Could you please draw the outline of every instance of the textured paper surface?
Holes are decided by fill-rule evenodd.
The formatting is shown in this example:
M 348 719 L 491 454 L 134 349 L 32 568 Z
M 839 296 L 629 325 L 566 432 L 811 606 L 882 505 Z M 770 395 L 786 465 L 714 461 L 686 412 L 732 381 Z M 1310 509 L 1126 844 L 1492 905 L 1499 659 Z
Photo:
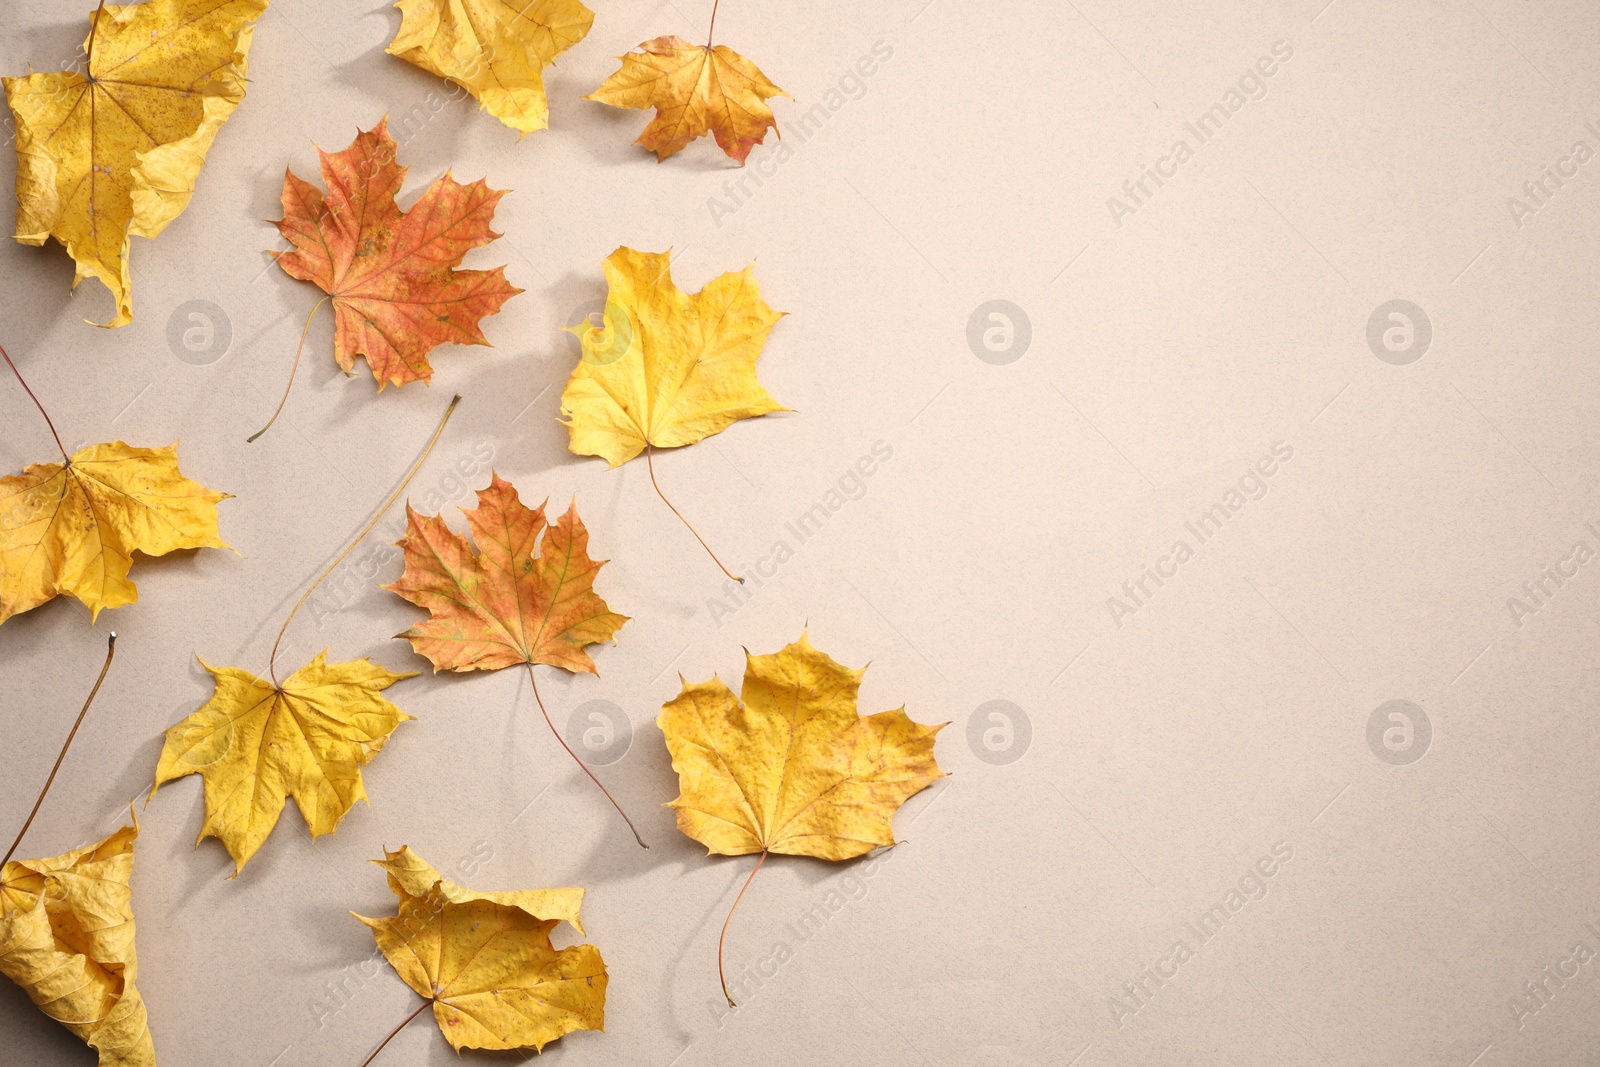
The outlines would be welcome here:
M 134 325 L 111 333 L 84 325 L 112 308 L 59 249 L 0 245 L 0 331 L 68 442 L 179 443 L 185 473 L 222 492 L 223 551 L 138 563 L 139 604 L 102 615 L 57 601 L 0 628 L 1 836 L 23 820 L 116 629 L 119 658 L 21 854 L 51 855 L 110 831 L 151 780 L 162 733 L 210 694 L 198 656 L 261 670 L 284 611 L 397 483 L 455 391 L 466 397 L 410 499 L 448 514 L 498 468 L 530 502 L 579 500 L 612 607 L 634 618 L 590 678 L 541 677 L 541 691 L 654 847 L 646 854 L 549 736 L 519 673 L 407 680 L 389 693 L 412 716 L 365 774 L 371 801 L 315 845 L 292 810 L 239 880 L 217 842 L 191 847 L 202 818 L 199 783 L 175 782 L 145 811 L 134 880 L 143 991 L 164 1065 L 354 1066 L 416 1005 L 348 911 L 382 915 L 390 901 L 374 859 L 405 843 L 475 890 L 585 885 L 585 925 L 612 970 L 606 1034 L 571 1034 L 544 1054 L 570 1064 L 1270 1065 L 1276 1067 L 1579 1065 L 1599 1042 L 1600 852 L 1594 848 L 1600 516 L 1595 237 L 1600 146 L 1600 15 L 1586 3 L 1052 3 L 722 4 L 716 35 L 795 96 L 774 102 L 780 130 L 740 171 L 704 140 L 662 165 L 632 142 L 649 118 L 582 100 L 636 43 L 667 32 L 700 39 L 710 4 L 604 4 L 590 36 L 547 72 L 552 128 L 521 140 L 440 81 L 384 53 L 400 15 L 380 0 L 276 0 L 256 30 L 248 97 L 218 139 L 189 210 L 157 240 L 133 242 Z M 743 1006 L 729 1013 L 716 986 L 716 931 L 751 860 L 707 860 L 658 806 L 677 792 L 654 716 L 685 676 L 738 679 L 743 653 L 777 650 L 808 622 L 817 647 L 867 671 L 861 707 L 952 723 L 937 748 L 952 777 L 909 803 L 895 825 L 905 843 L 875 864 L 770 861 L 733 922 L 728 959 Z M 467 257 L 528 290 L 485 326 L 494 348 L 439 349 L 434 386 L 384 391 L 333 366 L 331 317 L 320 315 L 282 421 L 254 446 L 244 442 L 276 404 L 313 291 L 271 266 L 280 184 L 388 113 L 410 173 L 404 206 L 443 171 L 505 189 L 496 243 Z M 712 544 L 755 577 L 742 604 L 651 490 L 645 469 L 570 456 L 556 406 L 577 347 L 559 328 L 602 306 L 601 260 L 619 245 L 674 252 L 674 276 L 687 291 L 755 259 L 764 297 L 784 312 L 760 365 L 764 384 L 796 412 L 751 421 L 657 462 L 661 482 Z M 398 576 L 398 508 L 291 631 L 279 666 L 369 656 L 394 671 L 426 668 L 395 635 L 420 613 L 376 585 Z M 0 69 L 12 75 L 71 59 L 93 4 L 11 0 L 0 33 Z M 87 1065 L 91 1056 L 10 987 L 0 989 L 0 1061 Z M 19 388 L 0 379 L 0 467 L 52 459 L 50 436 Z M 386 1067 L 465 1062 L 421 1019 L 383 1051 Z

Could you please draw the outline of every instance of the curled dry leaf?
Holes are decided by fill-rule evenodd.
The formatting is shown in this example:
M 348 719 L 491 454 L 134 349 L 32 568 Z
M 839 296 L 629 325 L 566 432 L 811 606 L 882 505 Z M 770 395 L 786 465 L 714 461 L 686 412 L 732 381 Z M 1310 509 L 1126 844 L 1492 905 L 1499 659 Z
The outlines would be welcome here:
M 541 1047 L 573 1030 L 603 1030 L 607 972 L 599 950 L 586 944 L 555 950 L 549 935 L 560 921 L 568 921 L 582 933 L 577 921 L 583 890 L 577 889 L 476 893 L 448 881 L 407 846 L 376 863 L 387 871 L 390 890 L 398 897 L 397 915 L 378 919 L 354 916 L 371 929 L 381 951 L 403 981 L 432 1005 L 435 1021 L 453 1048 L 508 1049 Z
M 755 145 L 762 143 L 767 128 L 778 129 L 766 99 L 790 95 L 771 82 L 752 62 L 724 45 L 699 45 L 670 34 L 643 42 L 636 51 L 620 57 L 622 67 L 586 98 L 620 108 L 655 109 L 657 113 L 635 142 L 654 152 L 660 162 L 700 137 L 712 132 L 722 151 L 742 165 Z
M 329 665 L 323 652 L 279 686 L 238 668 L 205 666 L 216 684 L 213 696 L 196 712 L 167 730 L 151 796 L 164 783 L 195 773 L 203 776 L 206 816 L 196 842 L 211 836 L 219 838 L 235 861 L 237 875 L 274 829 L 287 798 L 293 797 L 313 837 L 333 832 L 356 802 L 367 798 L 360 769 L 377 756 L 399 724 L 412 718 L 379 694 L 397 681 L 415 675 L 393 673 L 365 659 Z
M 0 478 L 0 622 L 60 595 L 73 596 L 89 608 L 94 619 L 103 608 L 117 608 L 137 601 L 137 589 L 128 577 L 135 550 L 154 557 L 183 549 L 229 547 L 219 537 L 216 505 L 230 495 L 211 490 L 179 473 L 176 445 L 148 450 L 116 442 L 88 446 L 74 454 L 68 463 L 31 464 L 22 474 Z
M 543 919 L 565 921 L 581 934 L 585 933 L 579 916 L 585 892 L 582 888 L 545 889 L 476 893 L 442 878 L 441 874 L 408 846 L 403 846 L 398 852 L 386 851 L 386 858 L 381 861 L 372 861 L 387 872 L 390 889 L 398 895 L 425 897 L 437 882 L 444 900 L 460 904 L 483 900 L 518 908 Z
M 395 4 L 403 12 L 402 25 L 386 51 L 428 71 L 464 86 L 496 119 L 523 134 L 548 127 L 548 108 L 542 70 L 589 33 L 595 13 L 576 0 L 407 0 Z
M 120 326 L 132 321 L 129 236 L 155 237 L 187 208 L 205 158 L 219 130 L 245 97 L 252 22 L 267 9 L 267 0 L 150 0 L 140 4 L 102 6 L 94 15 L 86 43 L 87 75 L 72 71 L 38 73 L 3 79 L 16 127 L 18 213 L 16 239 L 39 246 L 53 236 L 77 263 L 74 285 L 88 277 L 100 279 L 114 295 L 118 311 L 108 326 Z
M 7 862 L 0 871 L 0 971 L 26 991 L 36 1005 L 97 1051 L 100 1067 L 155 1067 L 155 1055 L 144 1003 L 135 984 L 137 965 L 130 883 L 137 823 L 120 829 L 102 841 L 49 859 Z
M 496 206 L 506 192 L 489 189 L 483 179 L 463 186 L 447 174 L 437 179 L 407 212 L 395 202 L 408 169 L 396 162 L 396 147 L 384 121 L 339 153 L 318 152 L 327 195 L 287 170 L 282 195 L 284 218 L 275 225 L 296 248 L 277 257 L 277 263 L 292 277 L 314 283 L 331 296 L 336 315 L 335 356 L 340 368 L 350 374 L 357 358 L 365 358 L 381 389 L 431 379 L 432 369 L 426 355 L 441 343 L 489 345 L 478 323 L 522 290 L 510 285 L 501 266 L 490 270 L 456 270 L 466 253 L 500 237 L 490 227 Z
M 604 457 L 614 468 L 652 447 L 677 447 L 697 442 L 742 419 L 787 410 L 757 380 L 755 367 L 768 336 L 784 313 L 774 311 L 761 297 L 753 266 L 720 275 L 695 294 L 685 294 L 670 276 L 670 253 L 646 253 L 622 246 L 602 264 L 609 288 L 602 326 L 580 325 L 574 329 L 582 344 L 582 356 L 563 391 L 561 406 L 572 453 Z

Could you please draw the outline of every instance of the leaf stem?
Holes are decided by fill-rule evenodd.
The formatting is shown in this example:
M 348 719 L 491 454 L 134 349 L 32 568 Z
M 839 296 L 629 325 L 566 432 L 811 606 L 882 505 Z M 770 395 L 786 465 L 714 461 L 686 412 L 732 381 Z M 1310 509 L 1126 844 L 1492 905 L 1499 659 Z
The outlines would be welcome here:
M 724 945 L 729 924 L 746 891 L 769 854 L 764 850 L 741 889 L 725 920 L 719 939 L 718 950 L 718 966 L 722 989 L 731 1009 L 737 1007 L 728 989 L 725 974 L 723 958 Z
M 708 29 L 708 35 L 707 50 L 711 49 L 714 35 L 714 30 L 718 7 L 720 6 L 720 0 L 714 0 L 713 9 L 710 22 L 710 26 Z
M 540 696 L 532 663 L 525 663 L 536 700 L 546 722 L 556 739 L 583 771 L 601 790 L 627 824 L 639 845 L 644 848 L 649 848 L 626 813 L 615 798 L 571 748 L 554 725 Z
M 70 464 L 70 457 L 65 449 L 53 423 L 44 407 L 23 378 L 14 362 L 0 345 L 0 356 L 4 357 L 5 361 L 29 397 L 34 403 L 47 423 L 61 453 L 65 461 Z
M 252 443 L 265 434 L 275 422 L 285 405 L 297 373 L 310 325 L 316 313 L 330 297 L 324 297 L 314 305 L 305 322 L 299 344 L 297 348 L 288 382 L 278 405 L 268 422 L 259 430 L 247 439 L 247 443 Z
M 658 495 L 696 538 L 712 559 L 727 577 L 744 585 L 744 578 L 734 574 L 724 565 L 697 531 L 662 491 L 656 479 L 653 464 L 653 445 L 647 442 L 647 464 L 652 484 Z
M 368 524 L 322 574 L 310 586 L 291 610 L 276 637 L 269 662 L 269 672 L 275 687 L 282 688 L 275 673 L 275 661 L 283 636 L 296 614 L 324 579 L 335 570 L 373 528 L 409 485 L 433 450 L 461 399 L 457 394 L 452 400 L 423 451 L 400 484 L 391 495 L 381 506 Z
M 16 851 L 38 812 L 62 765 L 69 749 L 112 664 L 117 635 L 114 631 L 109 634 L 106 656 L 102 669 L 60 752 L 48 778 L 22 828 L 0 862 L 1 870 Z
M 100 29 L 100 20 L 105 4 L 105 0 L 100 0 L 92 19 L 92 30 L 86 48 L 85 70 L 87 79 L 93 82 L 93 72 L 92 67 L 94 48 Z
M 434 1000 L 424 1000 L 422 1005 L 395 1028 L 385 1038 L 367 1059 L 359 1067 L 368 1067 L 383 1049 L 394 1037 L 427 1008 L 433 1004 Z

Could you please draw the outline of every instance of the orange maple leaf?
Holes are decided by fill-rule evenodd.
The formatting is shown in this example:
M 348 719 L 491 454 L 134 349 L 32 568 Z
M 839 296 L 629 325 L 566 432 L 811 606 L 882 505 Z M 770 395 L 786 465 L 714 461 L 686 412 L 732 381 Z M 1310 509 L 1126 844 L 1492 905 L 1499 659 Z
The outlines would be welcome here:
M 505 280 L 503 266 L 488 271 L 455 269 L 467 252 L 499 238 L 489 227 L 503 191 L 490 190 L 483 180 L 462 186 L 447 174 L 436 180 L 408 212 L 400 210 L 395 199 L 408 169 L 396 163 L 396 148 L 383 120 L 374 130 L 361 132 L 349 148 L 333 154 L 318 151 L 327 195 L 287 170 L 282 198 L 285 216 L 275 224 L 296 250 L 277 255 L 277 262 L 290 276 L 315 283 L 331 296 L 336 315 L 335 357 L 348 375 L 358 357 L 366 359 L 382 390 L 388 382 L 398 386 L 432 378 L 427 353 L 442 343 L 489 345 L 478 324 L 521 290 Z
M 400 634 L 439 671 L 493 670 L 520 664 L 548 664 L 576 672 L 598 673 L 584 646 L 611 639 L 628 618 L 613 612 L 592 587 L 603 562 L 590 559 L 587 551 L 588 535 L 574 505 L 552 525 L 546 521 L 544 505 L 532 510 L 522 504 L 513 485 L 495 473 L 489 486 L 477 493 L 479 507 L 463 510 L 480 551 L 476 554 L 467 538 L 451 531 L 440 517 L 420 515 L 408 505 L 408 528 L 401 541 L 406 567 L 400 580 L 384 587 L 429 612 L 431 617 Z
M 539 709 L 555 738 L 617 809 L 642 847 L 647 847 L 621 806 L 560 735 L 540 696 L 533 664 L 547 664 L 573 672 L 598 674 L 585 646 L 611 639 L 629 618 L 613 612 L 592 586 L 604 562 L 589 558 L 587 531 L 573 506 L 553 524 L 546 521 L 544 504 L 533 510 L 522 504 L 514 487 L 494 472 L 489 486 L 477 493 L 478 507 L 464 510 L 477 554 L 468 538 L 452 532 L 439 516 L 421 516 L 407 504 L 408 528 L 399 544 L 404 553 L 405 569 L 400 580 L 384 587 L 429 612 L 430 617 L 397 636 L 409 640 L 415 652 L 431 661 L 436 671 L 464 672 L 525 665 Z

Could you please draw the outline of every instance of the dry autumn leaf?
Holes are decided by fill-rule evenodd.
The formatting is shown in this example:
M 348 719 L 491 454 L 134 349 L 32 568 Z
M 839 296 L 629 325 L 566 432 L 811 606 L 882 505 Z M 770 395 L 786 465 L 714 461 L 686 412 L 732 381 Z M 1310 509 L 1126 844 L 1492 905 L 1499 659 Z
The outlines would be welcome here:
M 39 246 L 53 236 L 76 262 L 75 286 L 86 277 L 99 278 L 114 295 L 118 311 L 108 326 L 125 325 L 132 320 L 129 237 L 155 237 L 187 208 L 204 160 L 219 130 L 245 96 L 252 23 L 267 9 L 267 0 L 150 0 L 132 5 L 103 5 L 93 15 L 85 45 L 87 73 L 49 72 L 3 79 L 16 127 L 18 213 L 16 239 Z
M 660 162 L 710 132 L 723 152 L 743 165 L 751 149 L 762 142 L 767 128 L 778 129 L 766 99 L 789 95 L 769 80 L 751 61 L 724 45 L 697 45 L 671 34 L 641 43 L 639 50 L 620 57 L 622 67 L 586 98 L 620 108 L 655 109 L 657 113 L 635 142 L 654 152 Z
M 752 265 L 739 272 L 725 272 L 692 296 L 679 289 L 670 275 L 670 253 L 648 253 L 621 246 L 604 261 L 603 268 L 609 288 L 602 326 L 580 325 L 574 329 L 582 344 L 582 356 L 562 394 L 561 411 L 570 434 L 569 449 L 576 454 L 601 456 L 614 468 L 652 447 L 677 447 L 701 441 L 739 420 L 785 410 L 756 379 L 755 366 L 769 333 L 782 316 L 762 300 Z
M 137 823 L 120 829 L 102 841 L 49 859 L 7 862 L 0 870 L 0 971 L 26 991 L 35 1004 L 98 1052 L 100 1067 L 155 1067 L 156 1060 L 144 1003 L 136 985 L 137 965 L 130 883 Z
M 465 672 L 525 665 L 541 711 L 562 746 L 606 794 L 610 795 L 556 731 L 539 695 L 533 665 L 544 664 L 579 673 L 597 673 L 586 646 L 611 639 L 629 618 L 613 612 L 592 586 L 604 562 L 588 557 L 588 534 L 573 504 L 554 524 L 547 523 L 544 504 L 533 510 L 523 505 L 513 485 L 493 472 L 490 485 L 477 493 L 478 507 L 464 510 L 473 541 L 450 530 L 439 516 L 422 516 L 407 505 L 408 526 L 400 543 L 406 564 L 401 580 L 383 587 L 428 611 L 430 617 L 399 635 L 438 670 Z
M 367 800 L 361 769 L 379 754 L 398 725 L 412 718 L 379 694 L 413 673 L 393 673 L 365 659 L 328 665 L 325 651 L 279 685 L 275 666 L 280 644 L 293 619 L 321 582 L 343 562 L 406 488 L 429 457 L 460 400 L 459 395 L 452 400 L 424 450 L 399 485 L 363 529 L 304 592 L 281 625 L 268 660 L 270 681 L 234 667 L 214 668 L 200 660 L 213 677 L 214 694 L 199 710 L 167 730 L 150 796 L 166 782 L 192 774 L 203 775 L 206 817 L 195 844 L 212 835 L 220 839 L 235 862 L 235 878 L 272 832 L 288 797 L 293 796 L 314 839 L 334 830 L 358 800 Z
M 478 553 L 467 538 L 451 531 L 439 516 L 422 516 L 408 506 L 408 528 L 399 545 L 404 550 L 405 570 L 400 580 L 384 587 L 429 612 L 429 617 L 401 635 L 439 671 L 493 670 L 521 664 L 547 664 L 575 672 L 597 673 L 585 646 L 612 639 L 628 618 L 612 612 L 592 586 L 605 561 L 594 561 L 587 555 L 588 534 L 573 505 L 554 525 L 546 522 L 544 504 L 533 510 L 522 504 L 514 487 L 495 472 L 488 488 L 478 491 L 478 507 L 464 510 Z
M 407 846 L 379 861 L 398 900 L 396 916 L 378 919 L 354 916 L 372 929 L 378 946 L 402 980 L 424 999 L 424 1004 L 386 1038 L 384 1043 L 430 1005 L 438 1027 L 455 1050 L 538 1048 L 574 1030 L 603 1030 L 607 973 L 599 950 L 586 944 L 555 950 L 549 934 L 560 921 L 568 921 L 583 933 L 577 921 L 582 889 L 474 893 L 444 879 Z
M 365 659 L 329 665 L 323 652 L 279 686 L 238 668 L 203 665 L 212 675 L 215 687 L 212 697 L 196 712 L 167 730 L 152 790 L 169 781 L 196 773 L 203 775 L 206 816 L 196 843 L 211 835 L 220 839 L 236 863 L 236 876 L 271 833 L 288 797 L 293 797 L 314 839 L 334 831 L 356 801 L 367 799 L 360 769 L 376 757 L 399 724 L 412 718 L 379 694 L 389 686 L 414 674 L 395 674 Z
M 137 448 L 119 441 L 82 448 L 65 463 L 30 464 L 21 474 L 0 478 L 0 622 L 63 594 L 79 599 L 97 618 L 99 611 L 136 602 L 137 588 L 127 579 L 135 550 L 154 557 L 182 549 L 228 547 L 218 534 L 216 507 L 228 494 L 212 491 L 180 474 L 175 446 L 151 449 Z
M 658 719 L 680 782 L 680 796 L 672 803 L 680 830 L 718 855 L 762 854 L 750 878 L 771 852 L 843 861 L 894 843 L 891 819 L 909 797 L 944 776 L 934 757 L 935 736 L 944 725 L 925 726 L 911 721 L 902 708 L 861 717 L 856 706 L 863 669 L 848 669 L 813 647 L 804 633 L 798 640 L 773 655 L 747 655 L 741 700 L 718 677 L 699 684 L 684 683 L 681 694 L 665 705 Z
M 738 420 L 786 410 L 757 380 L 755 366 L 772 328 L 783 317 L 762 300 L 752 265 L 737 273 L 725 272 L 692 296 L 680 290 L 670 276 L 670 253 L 647 253 L 621 246 L 603 262 L 609 289 L 602 326 L 580 325 L 572 330 L 580 338 L 582 355 L 562 393 L 561 412 L 569 432 L 569 450 L 577 454 L 601 456 L 614 468 L 645 452 L 656 491 L 716 561 L 716 555 L 660 489 L 653 470 L 653 448 L 686 446 L 719 432 Z
M 144 1005 L 135 985 L 137 973 L 130 886 L 137 821 L 98 843 L 50 859 L 10 862 L 38 813 L 113 663 L 117 634 L 110 633 L 104 664 L 26 820 L 0 861 L 0 972 L 22 987 L 41 1010 L 98 1051 L 101 1067 L 154 1067 L 155 1059 Z
M 87 446 L 69 457 L 55 436 L 64 462 L 28 465 L 20 475 L 0 476 L 0 622 L 61 595 L 73 596 L 90 609 L 92 621 L 103 610 L 137 602 L 137 589 L 128 578 L 134 551 L 155 557 L 182 549 L 227 548 L 218 531 L 217 504 L 231 495 L 211 490 L 179 473 L 176 444 L 165 448 L 136 448 L 120 441 Z M 17 371 L 7 354 L 5 362 Z
M 441 874 L 406 845 L 398 852 L 386 852 L 385 860 L 373 862 L 386 870 L 391 890 L 398 895 L 405 894 L 415 897 L 426 897 L 437 882 L 443 898 L 453 903 L 463 904 L 483 900 L 520 908 L 543 919 L 565 921 L 581 934 L 585 933 L 580 916 L 585 890 L 578 888 L 546 889 L 477 893 L 442 878 Z
M 402 25 L 386 51 L 428 71 L 464 86 L 495 118 L 523 134 L 548 127 L 548 108 L 542 70 L 589 33 L 595 14 L 576 0 L 401 0 L 396 5 L 402 12 Z
M 330 295 L 336 313 L 335 360 L 349 374 L 357 358 L 365 358 L 380 387 L 430 380 L 433 372 L 426 354 L 442 343 L 489 345 L 478 323 L 522 290 L 508 284 L 502 266 L 489 270 L 455 269 L 467 252 L 500 237 L 489 227 L 503 191 L 490 190 L 482 179 L 466 186 L 445 175 L 436 180 L 407 212 L 395 202 L 408 168 L 396 163 L 396 146 L 383 121 L 372 131 L 361 132 L 351 146 L 339 153 L 318 152 L 327 195 L 287 170 L 282 196 L 284 218 L 275 224 L 296 249 L 277 256 L 277 263 L 292 277 L 314 283 Z

